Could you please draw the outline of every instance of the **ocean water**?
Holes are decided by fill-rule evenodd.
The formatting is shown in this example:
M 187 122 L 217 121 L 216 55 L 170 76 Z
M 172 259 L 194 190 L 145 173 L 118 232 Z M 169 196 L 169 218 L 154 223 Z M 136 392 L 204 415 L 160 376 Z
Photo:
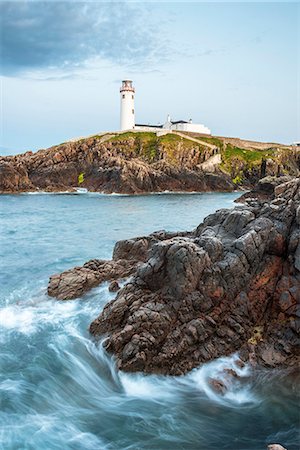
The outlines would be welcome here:
M 88 326 L 114 294 L 108 292 L 108 285 L 104 284 L 77 300 L 60 302 L 48 297 L 46 291 L 49 276 L 93 258 L 109 258 L 116 240 L 147 234 L 155 230 L 166 229 L 171 231 L 193 229 L 208 214 L 222 207 L 232 207 L 237 193 L 215 194 L 172 194 L 137 196 L 112 196 L 97 194 L 67 195 L 43 194 L 5 195 L 0 197 L 0 254 L 1 258 L 0 309 L 0 450 L 152 450 L 215 450 L 220 449 L 243 450 L 264 450 L 268 443 L 279 442 L 289 450 L 299 450 L 299 415 L 296 379 L 285 372 L 252 372 L 248 366 L 240 370 L 236 364 L 236 355 L 211 362 L 182 377 L 147 376 L 140 374 L 125 374 L 116 370 L 113 358 L 104 351 L 102 345 L 91 338 L 88 332 Z M 229 387 L 223 397 L 212 391 L 208 382 L 210 377 L 222 379 Z M 223 368 L 234 368 L 241 377 L 233 381 L 224 378 Z

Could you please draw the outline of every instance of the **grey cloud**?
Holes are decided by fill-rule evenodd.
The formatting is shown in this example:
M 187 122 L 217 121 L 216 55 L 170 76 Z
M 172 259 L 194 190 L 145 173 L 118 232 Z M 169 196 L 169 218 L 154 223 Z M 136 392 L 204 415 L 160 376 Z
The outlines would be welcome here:
M 164 60 L 168 54 L 168 45 L 159 35 L 159 31 L 151 22 L 151 18 L 142 5 L 132 4 L 124 2 L 95 3 L 87 2 L 40 2 L 24 1 L 10 2 L 0 1 L 1 28 L 0 43 L 1 73 L 5 75 L 13 75 L 37 69 L 55 68 L 74 69 L 85 65 L 87 61 L 96 58 L 131 67 L 150 68 L 158 61 Z

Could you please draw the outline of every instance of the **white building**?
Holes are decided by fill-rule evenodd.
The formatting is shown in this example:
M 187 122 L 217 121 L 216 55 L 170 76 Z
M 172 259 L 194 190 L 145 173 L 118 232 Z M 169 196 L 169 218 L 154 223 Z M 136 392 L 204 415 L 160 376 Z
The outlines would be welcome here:
M 189 121 L 180 120 L 178 121 L 172 121 L 169 114 L 166 122 L 163 126 L 164 130 L 165 129 L 180 131 L 192 132 L 204 134 L 209 134 L 210 136 L 211 132 L 210 129 L 205 126 L 202 124 L 197 124 L 192 122 L 192 119 L 189 119 Z
M 211 130 L 202 124 L 192 123 L 192 120 L 186 121 L 182 120 L 176 121 L 172 121 L 170 115 L 168 115 L 167 120 L 163 125 L 159 124 L 158 125 L 146 124 L 135 124 L 135 118 L 134 99 L 135 91 L 131 80 L 123 80 L 122 85 L 120 89 L 121 101 L 120 131 L 136 129 L 135 130 L 147 131 L 151 130 L 152 131 L 169 130 L 170 132 L 175 131 L 191 132 L 211 135 Z
M 135 90 L 132 85 L 132 80 L 124 80 L 120 89 L 121 102 L 120 115 L 120 127 L 121 131 L 125 130 L 134 129 L 135 127 L 135 119 L 134 102 L 134 98 Z

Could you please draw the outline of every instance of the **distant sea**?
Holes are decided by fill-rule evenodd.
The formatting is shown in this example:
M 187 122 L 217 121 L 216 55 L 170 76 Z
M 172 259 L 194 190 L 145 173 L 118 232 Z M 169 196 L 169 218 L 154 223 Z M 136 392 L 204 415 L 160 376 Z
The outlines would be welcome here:
M 0 260 L 0 450 L 218 450 L 264 450 L 268 443 L 279 442 L 290 450 L 299 450 L 297 394 L 294 379 L 282 372 L 261 371 L 254 374 L 248 366 L 240 370 L 235 363 L 236 355 L 211 362 L 182 377 L 147 376 L 140 374 L 127 374 L 116 371 L 113 357 L 107 354 L 100 343 L 96 343 L 88 333 L 88 326 L 114 294 L 108 292 L 108 284 L 104 284 L 77 300 L 62 302 L 49 298 L 46 293 L 49 276 L 85 262 L 93 258 L 110 258 L 116 240 L 145 235 L 162 228 L 171 231 L 194 229 L 209 213 L 221 208 L 230 208 L 240 193 L 171 194 L 131 196 L 92 194 L 65 195 L 40 194 L 0 195 Z M 220 396 L 211 390 L 208 379 L 220 375 L 224 367 L 234 368 L 241 377 L 230 386 L 225 396 Z

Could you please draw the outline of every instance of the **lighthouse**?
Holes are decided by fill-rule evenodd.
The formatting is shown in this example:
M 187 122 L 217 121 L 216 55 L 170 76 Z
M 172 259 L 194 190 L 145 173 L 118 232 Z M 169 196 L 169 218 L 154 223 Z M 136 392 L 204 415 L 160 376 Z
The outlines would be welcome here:
M 134 100 L 135 90 L 132 84 L 132 80 L 123 80 L 122 85 L 120 89 L 121 104 L 120 123 L 120 127 L 121 131 L 125 130 L 134 129 L 135 127 L 135 119 Z

